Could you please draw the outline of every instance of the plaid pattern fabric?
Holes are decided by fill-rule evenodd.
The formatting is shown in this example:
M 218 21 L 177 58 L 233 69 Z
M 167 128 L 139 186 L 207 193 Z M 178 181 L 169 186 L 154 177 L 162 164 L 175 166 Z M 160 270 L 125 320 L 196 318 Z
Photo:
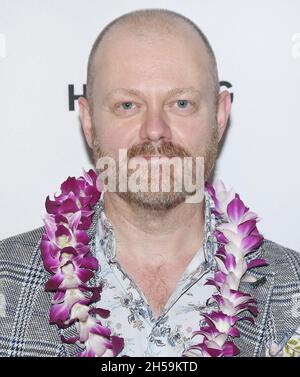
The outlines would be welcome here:
M 0 356 L 20 357 L 25 356 L 40 356 L 47 357 L 76 356 L 80 350 L 77 345 L 61 343 L 60 335 L 71 336 L 76 334 L 75 326 L 65 330 L 61 330 L 55 325 L 50 325 L 48 321 L 52 294 L 44 291 L 44 285 L 50 275 L 44 269 L 39 248 L 41 237 L 44 231 L 44 226 L 31 231 L 8 238 L 0 242 L 0 303 L 2 307 L 0 311 Z M 300 253 L 265 239 L 263 245 L 257 250 L 253 256 L 267 259 L 269 265 L 250 270 L 259 280 L 255 283 L 241 283 L 240 290 L 249 293 L 257 299 L 259 313 L 254 324 L 245 320 L 237 322 L 237 327 L 241 333 L 240 338 L 233 339 L 240 350 L 240 357 L 248 356 L 252 357 L 265 356 L 265 350 L 267 345 L 273 342 L 280 343 L 282 339 L 291 337 L 300 325 Z M 88 232 L 90 240 L 91 253 L 95 254 L 95 238 L 96 226 L 99 215 L 99 206 L 96 205 L 92 225 Z

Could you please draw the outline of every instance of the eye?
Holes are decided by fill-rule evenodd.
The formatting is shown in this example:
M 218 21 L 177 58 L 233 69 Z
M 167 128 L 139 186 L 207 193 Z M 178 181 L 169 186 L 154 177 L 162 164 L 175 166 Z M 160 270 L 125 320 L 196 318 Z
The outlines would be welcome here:
M 179 108 L 186 108 L 189 102 L 188 100 L 184 100 L 180 99 L 182 100 L 177 100 L 176 103 L 177 103 Z
M 133 102 L 124 102 L 120 104 L 122 105 L 121 106 L 123 110 L 131 110 L 133 106 Z
M 132 116 L 136 114 L 140 110 L 141 106 L 142 105 L 134 101 L 128 101 L 124 100 L 126 101 L 115 102 L 111 107 L 112 110 L 116 115 L 125 117 L 128 116 Z
M 193 114 L 198 108 L 198 105 L 196 101 L 188 99 L 177 99 L 179 100 L 175 100 L 168 104 L 168 107 L 173 111 L 179 115 L 186 116 Z

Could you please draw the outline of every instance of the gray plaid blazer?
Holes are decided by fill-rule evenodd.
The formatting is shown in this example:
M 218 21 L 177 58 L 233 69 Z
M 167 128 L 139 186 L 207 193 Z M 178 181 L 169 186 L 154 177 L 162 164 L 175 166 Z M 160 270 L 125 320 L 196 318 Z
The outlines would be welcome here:
M 39 246 L 44 227 L 39 228 L 0 241 L 0 356 L 13 356 L 17 357 L 28 356 L 65 356 L 72 357 L 79 353 L 78 345 L 62 343 L 61 335 L 68 337 L 76 334 L 75 326 L 62 330 L 55 326 L 48 323 L 52 294 L 44 291 L 44 286 L 50 275 L 43 267 Z M 265 347 L 267 343 L 273 341 L 279 344 L 283 341 L 289 339 L 300 325 L 300 253 L 287 248 L 265 239 L 261 247 L 252 254 L 251 258 L 259 257 L 267 259 L 269 265 L 250 270 L 258 279 L 256 283 L 241 283 L 240 290 L 249 293 L 257 299 L 259 313 L 255 321 L 255 325 L 247 321 L 238 321 L 237 326 L 241 333 L 240 337 L 233 340 L 241 351 L 239 356 L 246 357 L 265 356 Z M 95 236 L 96 226 L 99 215 L 99 208 L 96 204 L 92 224 L 88 232 L 90 244 L 91 253 L 95 255 Z M 93 278 L 88 284 L 94 284 Z

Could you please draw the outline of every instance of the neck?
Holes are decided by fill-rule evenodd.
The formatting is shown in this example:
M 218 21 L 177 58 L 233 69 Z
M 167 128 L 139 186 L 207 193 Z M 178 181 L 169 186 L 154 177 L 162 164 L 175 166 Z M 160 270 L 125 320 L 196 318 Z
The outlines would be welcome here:
M 173 265 L 184 264 L 193 257 L 202 244 L 204 232 L 204 199 L 202 202 L 193 204 L 184 202 L 172 209 L 157 211 L 144 209 L 126 202 L 115 193 L 107 192 L 104 195 L 104 207 L 106 215 L 114 229 L 116 240 L 116 255 L 119 260 L 131 260 L 137 265 L 144 265 L 158 266 L 166 263 Z

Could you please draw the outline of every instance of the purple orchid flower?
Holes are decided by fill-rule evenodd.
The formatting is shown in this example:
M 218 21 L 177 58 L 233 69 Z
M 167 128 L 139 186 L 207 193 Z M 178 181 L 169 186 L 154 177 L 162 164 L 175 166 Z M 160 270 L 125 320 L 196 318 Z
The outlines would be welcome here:
M 109 328 L 104 326 L 95 317 L 107 318 L 110 314 L 108 310 L 90 307 L 92 303 L 99 301 L 102 287 L 88 287 L 87 283 L 94 275 L 94 271 L 98 269 L 98 260 L 90 255 L 89 244 L 89 238 L 86 231 L 91 225 L 94 206 L 100 198 L 99 184 L 95 170 L 91 170 L 77 179 L 70 177 L 61 185 L 61 194 L 54 196 L 54 201 L 47 197 L 46 202 L 45 232 L 42 237 L 40 248 L 43 262 L 46 269 L 52 275 L 45 284 L 45 290 L 56 292 L 53 296 L 49 322 L 55 323 L 63 329 L 74 323 L 78 331 L 78 336 L 67 339 L 62 336 L 62 341 L 70 344 L 75 343 L 84 349 L 78 356 L 84 357 L 115 356 L 119 354 L 124 346 L 124 340 L 117 336 L 112 336 Z
M 244 258 L 262 245 L 263 237 L 259 233 L 256 226 L 258 219 L 257 215 L 246 207 L 238 194 L 231 190 L 227 191 L 222 181 L 217 181 L 214 187 L 206 182 L 205 186 L 214 203 L 213 213 L 219 221 L 214 234 L 219 246 L 214 256 L 218 270 L 214 272 L 213 277 L 208 279 L 205 284 L 215 286 L 217 293 L 211 297 L 217 303 L 219 310 L 202 314 L 205 320 L 205 325 L 193 333 L 193 337 L 197 335 L 202 337 L 200 342 L 192 346 L 184 352 L 182 356 L 194 356 L 225 357 L 238 355 L 239 351 L 232 341 L 227 341 L 228 337 L 240 337 L 240 332 L 235 326 L 236 322 L 243 320 L 254 322 L 253 317 L 237 317 L 241 313 L 247 311 L 255 317 L 258 313 L 256 300 L 250 295 L 237 290 L 241 281 L 255 281 L 255 277 L 248 274 L 249 269 L 265 266 L 267 262 L 263 259 L 257 258 L 247 262 Z

